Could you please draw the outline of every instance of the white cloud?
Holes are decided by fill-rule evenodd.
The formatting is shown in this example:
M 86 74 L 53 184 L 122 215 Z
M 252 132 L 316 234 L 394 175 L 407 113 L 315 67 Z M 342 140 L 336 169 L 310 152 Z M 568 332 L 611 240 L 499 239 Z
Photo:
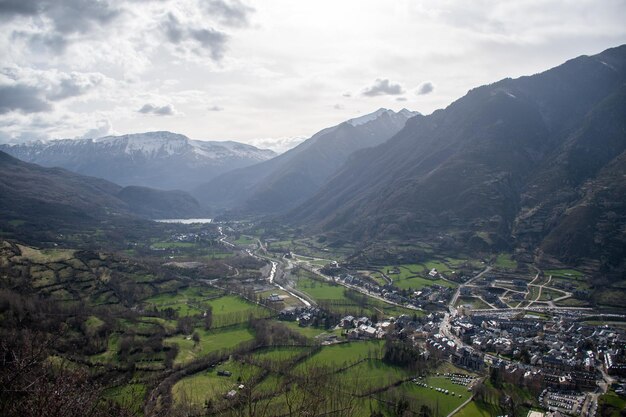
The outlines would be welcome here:
M 79 138 L 86 138 L 95 139 L 114 134 L 115 133 L 109 120 L 105 119 L 97 121 L 94 127 L 86 131 L 83 135 L 79 136 Z
M 0 2 L 0 88 L 6 88 L 0 96 L 0 138 L 51 137 L 76 137 L 109 124 L 121 133 L 158 129 L 177 131 L 192 137 L 253 141 L 257 138 L 291 138 L 311 135 L 346 118 L 345 110 L 339 112 L 334 106 L 350 106 L 350 118 L 383 107 L 397 108 L 418 103 L 416 110 L 426 114 L 451 102 L 473 87 L 509 76 L 514 77 L 539 72 L 578 55 L 596 53 L 626 41 L 626 4 L 620 0 L 608 0 L 599 5 L 596 0 L 507 2 L 480 0 L 470 3 L 459 0 L 400 0 L 385 3 L 375 0 L 316 1 L 268 0 L 170 0 L 148 1 L 96 0 L 15 0 Z M 177 117 L 149 117 L 137 111 L 147 104 L 175 113 Z M 215 106 L 229 111 L 216 111 L 207 118 L 207 111 Z M 423 80 L 436 80 L 436 88 L 429 88 Z
M 259 148 L 264 149 L 269 149 L 274 151 L 277 153 L 283 153 L 290 149 L 291 149 L 303 142 L 303 141 L 308 138 L 300 136 L 301 137 L 290 137 L 274 138 L 254 139 L 249 141 L 249 143 Z

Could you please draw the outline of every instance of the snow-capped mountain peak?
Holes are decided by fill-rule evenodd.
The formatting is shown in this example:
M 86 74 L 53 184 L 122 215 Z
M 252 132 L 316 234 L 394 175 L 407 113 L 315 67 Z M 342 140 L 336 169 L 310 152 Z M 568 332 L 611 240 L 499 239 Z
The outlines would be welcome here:
M 164 189 L 190 189 L 200 183 L 229 170 L 246 166 L 272 158 L 277 155 L 273 151 L 260 149 L 250 145 L 229 141 L 220 142 L 192 140 L 183 135 L 165 131 L 152 132 L 103 137 L 96 139 L 65 139 L 16 145 L 0 145 L 0 149 L 22 160 L 46 166 L 62 167 L 82 174 L 100 177 L 122 185 L 140 185 Z

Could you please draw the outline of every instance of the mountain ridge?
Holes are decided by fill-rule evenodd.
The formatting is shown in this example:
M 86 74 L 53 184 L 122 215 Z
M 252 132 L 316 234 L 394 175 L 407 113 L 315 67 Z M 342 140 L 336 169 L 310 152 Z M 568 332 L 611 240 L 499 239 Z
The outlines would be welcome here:
M 134 185 L 162 189 L 177 189 L 188 190 L 200 183 L 229 170 L 266 160 L 276 155 L 273 151 L 259 149 L 253 146 L 231 141 L 206 141 L 192 140 L 183 135 L 165 131 L 156 131 L 143 133 L 104 137 L 96 139 L 61 139 L 44 142 L 39 141 L 15 145 L 0 145 L 0 149 L 22 160 L 49 167 L 56 166 L 82 174 L 103 178 L 124 186 Z
M 29 224 L 29 227 L 43 231 L 52 230 L 58 233 L 67 228 L 74 229 L 83 225 L 92 226 L 122 219 L 135 220 L 155 218 L 190 217 L 205 215 L 204 211 L 190 195 L 181 191 L 165 191 L 150 189 L 143 187 L 123 187 L 103 179 L 81 175 L 61 168 L 50 168 L 24 162 L 0 150 L 0 227 L 7 230 L 13 229 L 12 224 Z
M 572 262 L 576 239 L 566 239 L 575 234 L 572 224 L 559 233 L 560 238 L 544 241 L 576 204 L 583 193 L 582 184 L 593 182 L 598 172 L 620 156 L 626 146 L 623 106 L 625 99 L 622 91 L 626 78 L 626 45 L 592 56 L 578 57 L 543 73 L 516 79 L 507 79 L 473 89 L 446 108 L 429 115 L 410 119 L 404 128 L 384 144 L 358 152 L 311 198 L 290 212 L 286 218 L 294 224 L 305 227 L 312 233 L 328 233 L 354 240 L 366 241 L 379 238 L 420 236 L 432 238 L 446 234 L 457 239 L 459 248 L 472 247 L 477 250 L 539 250 L 541 254 Z M 624 225 L 624 206 L 616 199 L 606 203 L 615 207 L 612 216 L 621 220 L 610 224 Z M 609 258 L 617 260 L 624 250 L 618 247 L 624 236 L 615 236 Z M 596 214 L 587 216 L 588 221 L 595 224 L 611 210 L 600 208 Z M 603 252 L 595 242 L 585 252 L 590 259 Z M 588 114 L 605 122 L 591 123 Z M 598 232 L 594 225 L 584 224 Z
M 399 112 L 381 108 L 370 114 L 349 120 L 320 131 L 294 148 L 270 160 L 224 174 L 196 188 L 193 193 L 197 199 L 207 205 L 223 210 L 233 210 L 239 214 L 274 214 L 284 212 L 311 196 L 343 163 L 352 152 L 382 143 L 403 127 L 407 119 L 418 114 L 404 109 Z

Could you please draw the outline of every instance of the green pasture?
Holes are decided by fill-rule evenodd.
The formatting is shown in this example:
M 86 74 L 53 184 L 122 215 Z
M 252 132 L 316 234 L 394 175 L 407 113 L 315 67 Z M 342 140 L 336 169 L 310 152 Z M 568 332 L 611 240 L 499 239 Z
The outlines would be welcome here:
M 193 329 L 200 335 L 200 340 L 197 344 L 192 340 L 191 336 L 181 335 L 165 338 L 164 343 L 169 344 L 176 344 L 179 348 L 179 352 L 174 362 L 180 364 L 189 362 L 195 359 L 219 350 L 233 348 L 243 342 L 252 340 L 254 336 L 250 329 L 243 327 L 232 327 L 220 330 L 206 330 L 199 328 Z
M 258 367 L 248 364 L 239 362 L 234 360 L 230 360 L 222 364 L 188 377 L 182 379 L 175 384 L 172 388 L 172 392 L 175 402 L 184 403 L 203 406 L 206 400 L 213 399 L 221 399 L 224 394 L 233 389 L 237 390 L 240 384 L 246 385 L 249 380 L 257 376 L 262 371 Z M 218 376 L 218 370 L 228 371 L 231 372 L 232 376 Z
M 518 266 L 516 261 L 512 259 L 512 257 L 510 254 L 502 253 L 498 255 L 494 261 L 494 265 L 499 268 L 507 270 L 515 270 Z
M 106 389 L 104 392 L 104 397 L 114 401 L 123 407 L 131 411 L 137 415 L 143 415 L 143 410 L 142 408 L 147 389 L 146 385 L 141 383 L 132 383 Z
M 375 341 L 353 342 L 325 346 L 318 352 L 297 366 L 295 370 L 300 372 L 305 371 L 308 367 L 313 366 L 333 367 L 333 368 L 345 366 L 357 362 L 362 359 L 369 358 L 382 358 L 383 341 L 377 340 Z
M 277 363 L 290 361 L 295 357 L 305 352 L 310 348 L 307 347 L 290 346 L 286 347 L 274 347 L 256 351 L 249 356 L 254 360 L 263 362 L 266 361 L 277 362 Z

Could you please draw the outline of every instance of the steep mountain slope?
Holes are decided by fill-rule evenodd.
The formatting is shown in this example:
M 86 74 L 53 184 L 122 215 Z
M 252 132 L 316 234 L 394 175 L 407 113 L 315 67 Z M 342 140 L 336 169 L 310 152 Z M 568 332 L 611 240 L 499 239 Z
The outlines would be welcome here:
M 391 237 L 436 237 L 444 234 L 453 236 L 460 247 L 483 249 L 519 248 L 530 250 L 540 247 L 544 256 L 550 255 L 571 262 L 581 258 L 600 259 L 614 267 L 624 259 L 625 214 L 622 173 L 626 146 L 626 114 L 624 88 L 626 80 L 626 45 L 590 57 L 582 56 L 543 73 L 514 80 L 508 79 L 472 90 L 444 110 L 409 120 L 405 128 L 385 144 L 359 152 L 312 198 L 290 213 L 289 218 L 316 231 L 335 231 L 348 238 L 364 240 Z
M 260 162 L 275 156 L 274 152 L 235 142 L 208 142 L 191 140 L 185 136 L 168 132 L 150 132 L 115 137 L 111 136 L 98 139 L 60 140 L 13 145 L 0 145 L 0 149 L 22 160 L 50 167 L 61 167 L 81 174 L 100 177 L 122 185 L 137 185 L 163 189 L 190 189 L 226 171 Z
M 397 113 L 386 109 L 379 109 L 374 113 L 348 121 L 336 126 L 322 130 L 298 146 L 271 160 L 224 174 L 205 184 L 198 187 L 193 193 L 196 198 L 207 205 L 221 209 L 235 209 L 248 213 L 274 213 L 283 212 L 295 206 L 314 194 L 319 188 L 345 161 L 350 154 L 357 150 L 377 145 L 387 140 L 403 127 L 407 119 L 417 114 L 404 109 Z
M 165 191 L 138 186 L 128 186 L 119 191 L 116 196 L 126 203 L 134 214 L 151 219 L 168 218 L 189 218 L 205 216 L 207 212 L 200 206 L 199 202 L 186 192 L 177 190 Z
M 70 225 L 74 228 L 83 224 L 91 224 L 123 218 L 152 217 L 167 217 L 180 216 L 182 212 L 187 216 L 196 216 L 202 213 L 197 202 L 187 193 L 144 189 L 132 187 L 123 188 L 105 180 L 75 174 L 60 168 L 46 168 L 33 164 L 23 162 L 0 151 L 0 226 L 28 223 L 32 227 L 39 227 L 47 230 L 58 229 L 57 234 L 66 226 Z

